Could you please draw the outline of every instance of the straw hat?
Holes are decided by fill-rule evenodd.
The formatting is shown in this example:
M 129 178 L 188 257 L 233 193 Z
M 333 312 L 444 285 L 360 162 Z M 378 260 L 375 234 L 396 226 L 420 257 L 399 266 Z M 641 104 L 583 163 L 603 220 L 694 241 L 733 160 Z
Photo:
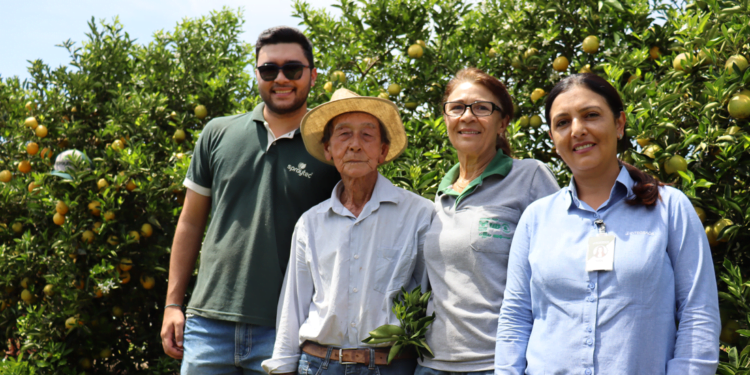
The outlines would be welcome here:
M 389 162 L 399 156 L 406 148 L 407 140 L 404 128 L 397 106 L 389 100 L 373 97 L 361 96 L 347 89 L 338 89 L 333 95 L 330 101 L 313 109 L 306 114 L 301 121 L 300 130 L 306 148 L 309 153 L 320 161 L 333 165 L 333 161 L 325 160 L 324 147 L 321 142 L 326 124 L 335 117 L 342 114 L 352 112 L 362 112 L 370 114 L 377 118 L 383 125 L 387 132 L 390 142 L 390 147 L 385 162 Z

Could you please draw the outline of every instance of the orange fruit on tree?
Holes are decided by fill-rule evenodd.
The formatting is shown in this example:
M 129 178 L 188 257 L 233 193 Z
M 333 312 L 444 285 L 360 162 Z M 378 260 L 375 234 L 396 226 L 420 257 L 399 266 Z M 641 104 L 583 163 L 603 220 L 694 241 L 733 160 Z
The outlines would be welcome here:
M 101 211 L 100 207 L 101 203 L 97 201 L 93 201 L 88 204 L 88 208 L 91 214 L 95 216 L 100 216 Z
M 558 56 L 553 62 L 553 68 L 554 70 L 559 72 L 563 72 L 567 70 L 569 65 L 569 60 L 564 56 Z
M 131 280 L 131 276 L 129 272 L 125 271 L 124 271 L 119 274 L 120 279 L 120 283 L 122 284 L 126 284 L 130 282 Z
M 131 179 L 132 180 L 128 180 L 126 184 L 126 188 L 128 191 L 132 191 L 136 189 L 137 186 L 133 180 Z
M 325 83 L 323 87 L 326 92 L 331 93 L 334 91 L 334 87 L 332 82 L 329 81 Z
M 729 113 L 731 117 L 738 119 L 743 119 L 750 118 L 750 96 L 739 94 L 731 98 L 727 108 Z
M 69 317 L 65 322 L 65 328 L 67 329 L 71 329 L 77 326 L 77 319 L 74 317 Z
M 39 149 L 39 145 L 35 142 L 31 142 L 27 144 L 26 149 L 27 153 L 30 155 L 34 155 L 38 153 Z
M 584 52 L 589 53 L 595 53 L 598 51 L 600 42 L 598 37 L 593 35 L 588 35 L 584 40 L 582 44 L 582 48 Z
M 140 240 L 140 234 L 136 231 L 130 231 L 128 234 L 128 236 L 132 238 L 132 241 L 139 242 Z
M 546 93 L 543 89 L 539 88 L 535 88 L 530 95 L 532 101 L 535 102 L 546 94 Z
M 579 73 L 593 73 L 593 72 L 591 68 L 590 64 L 586 64 L 586 65 L 582 67 L 579 71 Z
M 54 295 L 55 291 L 54 290 L 54 286 L 51 284 L 47 284 L 43 289 L 43 293 L 48 296 L 50 296 Z
M 109 184 L 105 178 L 102 178 L 97 181 L 97 183 L 98 189 L 101 190 L 106 188 L 110 185 Z
M 48 148 L 43 148 L 40 155 L 41 158 L 50 158 L 52 157 L 52 153 L 50 149 Z
M 46 137 L 48 133 L 48 129 L 43 125 L 38 125 L 35 130 L 35 134 L 40 138 L 42 138 Z
M 18 166 L 18 170 L 23 173 L 29 173 L 31 170 L 31 164 L 28 160 L 24 160 L 20 162 Z
M 140 283 L 142 284 L 143 288 L 149 290 L 153 288 L 155 284 L 155 280 L 154 277 L 148 275 L 144 275 L 140 277 Z
M 184 130 L 180 129 L 177 129 L 173 135 L 173 140 L 178 143 L 182 143 L 186 138 L 186 134 Z
M 649 56 L 651 60 L 655 60 L 662 56 L 659 48 L 658 46 L 654 46 L 649 49 Z
M 121 258 L 119 265 L 119 269 L 122 271 L 128 271 L 133 268 L 133 263 L 131 259 L 129 258 Z
M 12 173 L 8 170 L 2 170 L 4 171 L 0 172 L 0 182 L 6 183 L 11 181 L 12 177 Z
M 60 226 L 64 224 L 65 222 L 65 216 L 58 213 L 55 213 L 53 217 L 53 221 L 55 224 Z
M 37 119 L 36 121 L 35 117 L 29 117 L 25 119 L 24 124 L 27 127 L 34 129 L 39 125 Z
M 28 101 L 25 105 L 25 107 L 28 111 L 32 111 L 32 110 L 36 109 L 36 103 L 32 101 Z
M 113 246 L 118 244 L 119 243 L 119 239 L 114 234 L 107 239 L 108 244 L 113 245 Z
M 19 222 L 16 222 L 12 224 L 11 229 L 16 233 L 21 233 L 23 230 L 23 224 Z
M 83 241 L 90 244 L 91 243 L 92 243 L 95 237 L 95 235 L 93 231 L 91 230 L 87 230 L 83 232 L 81 236 L 82 240 Z
M 744 72 L 748 65 L 748 61 L 744 56 L 740 55 L 733 55 L 728 58 L 725 64 L 725 69 L 730 72 L 734 70 L 733 66 L 735 65 L 739 68 L 740 72 Z
M 83 280 L 74 280 L 72 284 L 75 288 L 80 290 L 84 289 L 85 285 Z
M 702 224 L 703 223 L 704 223 L 706 218 L 706 214 L 705 210 L 700 207 L 694 207 L 695 210 L 698 217 Z
M 30 287 L 28 286 L 33 284 L 29 277 L 24 277 L 20 283 L 21 288 L 26 289 L 27 289 Z
M 93 232 L 97 234 L 99 234 L 100 229 L 102 225 L 102 222 L 95 222 L 93 225 Z
M 33 181 L 31 182 L 30 182 L 27 188 L 29 193 L 32 193 L 37 187 L 42 186 L 35 183 L 37 182 Z
M 142 225 L 141 229 L 141 233 L 144 237 L 148 238 L 149 237 L 153 234 L 153 230 L 152 226 L 148 223 L 146 223 Z
M 62 214 L 60 215 L 65 215 L 68 213 L 69 209 L 65 202 L 61 201 L 58 201 L 55 208 L 57 213 Z
M 108 211 L 104 213 L 103 217 L 105 221 L 110 221 L 115 219 L 115 215 L 112 211 Z
M 24 302 L 29 303 L 31 303 L 33 299 L 33 294 L 27 289 L 23 289 L 22 293 L 21 294 L 21 298 Z
M 410 58 L 417 59 L 421 58 L 423 56 L 424 50 L 422 46 L 418 44 L 413 44 L 408 48 L 407 53 Z
M 697 61 L 696 57 L 692 54 L 688 53 L 679 53 L 673 61 L 673 68 L 679 71 L 683 71 L 686 69 L 690 70 L 695 65 Z M 683 61 L 685 65 L 683 68 Z
M 203 119 L 207 116 L 207 108 L 203 105 L 197 105 L 194 110 L 194 113 L 197 118 L 202 120 Z
M 120 151 L 124 149 L 124 145 L 122 141 L 118 139 L 113 142 L 112 141 L 111 148 L 116 151 Z

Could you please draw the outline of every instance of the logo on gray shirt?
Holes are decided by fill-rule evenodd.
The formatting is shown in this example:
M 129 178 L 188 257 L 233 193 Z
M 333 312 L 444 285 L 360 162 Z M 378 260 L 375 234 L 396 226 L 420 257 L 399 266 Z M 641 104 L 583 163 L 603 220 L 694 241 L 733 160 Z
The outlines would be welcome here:
M 288 170 L 297 174 L 302 177 L 311 178 L 313 174 L 314 173 L 309 173 L 303 170 L 306 168 L 306 164 L 301 162 L 300 162 L 297 167 L 295 167 L 290 164 L 287 167 Z

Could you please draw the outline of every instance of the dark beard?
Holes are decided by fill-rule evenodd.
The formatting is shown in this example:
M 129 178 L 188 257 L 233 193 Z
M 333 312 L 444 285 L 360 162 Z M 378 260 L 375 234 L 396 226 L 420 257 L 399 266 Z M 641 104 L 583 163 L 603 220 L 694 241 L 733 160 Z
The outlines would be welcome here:
M 261 97 L 267 108 L 272 112 L 279 115 L 284 115 L 295 112 L 302 107 L 306 105 L 307 98 L 309 94 L 311 87 L 311 81 L 310 81 L 306 90 L 303 95 L 297 96 L 291 106 L 284 108 L 280 108 L 274 105 L 271 100 L 270 91 L 266 93 L 260 90 L 259 91 Z

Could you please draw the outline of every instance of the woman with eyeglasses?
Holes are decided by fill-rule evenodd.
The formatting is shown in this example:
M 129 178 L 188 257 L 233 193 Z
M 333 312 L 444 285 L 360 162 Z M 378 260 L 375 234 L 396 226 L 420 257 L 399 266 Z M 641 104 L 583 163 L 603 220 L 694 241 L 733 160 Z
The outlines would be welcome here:
M 416 375 L 444 375 L 469 372 L 488 374 L 493 371 L 495 340 L 498 316 L 503 299 L 506 271 L 511 241 L 521 214 L 529 204 L 558 190 L 556 179 L 543 163 L 534 159 L 514 160 L 505 132 L 513 113 L 512 100 L 505 87 L 499 80 L 475 68 L 460 70 L 447 86 L 443 107 L 448 137 L 456 150 L 459 163 L 450 169 L 440 184 L 435 200 L 436 213 L 424 244 L 425 262 L 433 295 L 428 305 L 428 314 L 436 313 L 436 319 L 427 333 L 427 342 L 436 356 L 422 360 L 416 371 Z
M 713 375 L 718 365 L 720 324 L 717 289 L 711 253 L 703 227 L 689 199 L 679 190 L 666 186 L 647 174 L 617 159 L 617 142 L 623 136 L 627 120 L 623 103 L 616 89 L 605 80 L 593 74 L 577 74 L 564 79 L 552 89 L 545 103 L 549 133 L 561 157 L 573 173 L 570 184 L 557 193 L 533 203 L 522 216 L 511 249 L 504 301 L 498 325 L 495 374 L 676 374 Z

